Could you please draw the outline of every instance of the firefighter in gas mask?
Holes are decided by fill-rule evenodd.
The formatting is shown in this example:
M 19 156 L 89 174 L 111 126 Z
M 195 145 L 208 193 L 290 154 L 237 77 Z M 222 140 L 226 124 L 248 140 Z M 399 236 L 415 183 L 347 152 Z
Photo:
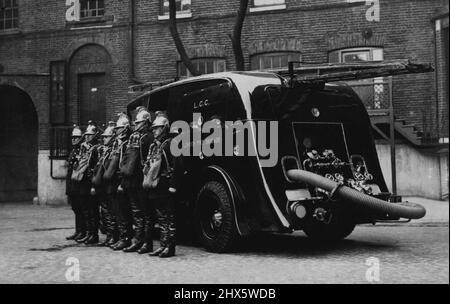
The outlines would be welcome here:
M 104 246 L 118 240 L 118 235 L 116 218 L 112 209 L 112 202 L 113 196 L 110 194 L 116 191 L 117 185 L 114 190 L 114 185 L 108 180 L 104 179 L 105 168 L 108 163 L 107 160 L 108 160 L 113 147 L 111 146 L 113 145 L 115 122 L 110 121 L 107 127 L 101 135 L 102 140 L 102 144 L 98 146 L 97 150 L 98 152 L 98 161 L 94 169 L 92 180 L 92 185 L 93 187 L 91 193 L 96 195 L 100 203 L 100 213 L 101 221 L 106 234 L 106 238 L 103 242 L 99 243 L 100 246 Z
M 72 171 L 72 181 L 74 181 L 79 190 L 83 213 L 86 219 L 87 233 L 85 237 L 76 241 L 80 243 L 93 244 L 97 244 L 99 240 L 98 234 L 99 214 L 98 197 L 91 192 L 92 184 L 91 184 L 93 169 L 98 160 L 98 137 L 99 133 L 96 125 L 93 121 L 89 121 L 86 131 L 84 134 L 84 141 L 81 145 L 80 152 L 80 158 L 77 164 Z
M 68 240 L 77 240 L 85 238 L 86 234 L 86 221 L 83 214 L 82 205 L 80 194 L 77 185 L 71 178 L 74 167 L 78 164 L 81 155 L 80 151 L 81 151 L 80 147 L 83 140 L 83 136 L 82 131 L 78 125 L 74 125 L 71 135 L 71 142 L 72 148 L 67 161 L 66 189 L 66 194 L 68 198 L 68 203 L 70 204 L 73 211 L 75 215 L 75 233 L 65 238 Z
M 174 158 L 171 153 L 170 148 L 171 138 L 172 140 L 169 124 L 169 120 L 166 113 L 160 112 L 155 119 L 152 125 L 152 129 L 154 141 L 150 147 L 144 172 L 147 172 L 144 185 L 148 192 L 149 198 L 153 203 L 156 209 L 158 223 L 160 227 L 160 247 L 148 255 L 153 256 L 158 256 L 164 258 L 175 256 L 176 237 L 175 214 L 177 189 L 183 173 L 181 161 L 181 157 Z
M 150 132 L 151 118 L 150 112 L 144 107 L 138 107 L 133 132 L 130 137 L 126 150 L 120 164 L 120 171 L 122 178 L 121 185 L 132 212 L 133 223 L 135 228 L 135 232 L 131 245 L 123 249 L 124 252 L 137 252 L 141 254 L 149 252 L 153 250 L 152 245 L 151 231 L 153 227 L 152 210 L 148 204 L 147 196 L 142 186 L 143 178 L 143 165 L 150 145 L 153 141 L 153 137 Z
M 127 113 L 119 113 L 116 125 L 114 129 L 115 135 L 113 146 L 108 158 L 105 163 L 105 168 L 104 179 L 111 185 L 108 187 L 111 203 L 112 201 L 112 210 L 117 223 L 117 235 L 110 240 L 106 245 L 115 250 L 122 250 L 131 245 L 131 239 L 134 234 L 132 224 L 131 210 L 126 200 L 126 197 L 120 184 L 122 179 L 119 166 L 125 150 L 126 149 L 131 132 L 130 122 Z

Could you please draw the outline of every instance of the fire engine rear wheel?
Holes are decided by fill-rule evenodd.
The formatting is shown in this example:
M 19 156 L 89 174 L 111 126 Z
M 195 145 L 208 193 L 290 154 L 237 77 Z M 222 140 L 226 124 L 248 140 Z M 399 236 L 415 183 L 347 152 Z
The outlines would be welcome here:
M 356 224 L 347 217 L 335 213 L 333 215 L 328 223 L 323 222 L 318 220 L 314 218 L 310 218 L 307 222 L 303 228 L 303 230 L 308 237 L 315 241 L 323 242 L 329 242 L 338 241 L 344 239 L 352 233 L 356 225 Z
M 231 249 L 234 242 L 238 236 L 234 215 L 232 199 L 225 185 L 217 181 L 208 181 L 201 189 L 197 197 L 196 215 L 199 233 L 201 243 L 208 251 L 220 253 L 228 251 Z

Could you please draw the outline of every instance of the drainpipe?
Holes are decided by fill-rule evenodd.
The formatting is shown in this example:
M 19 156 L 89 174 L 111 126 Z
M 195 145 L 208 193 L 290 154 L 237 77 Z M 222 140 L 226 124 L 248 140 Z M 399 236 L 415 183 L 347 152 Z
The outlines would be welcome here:
M 129 5 L 130 20 L 129 21 L 129 58 L 130 74 L 130 80 L 136 83 L 142 83 L 142 82 L 136 79 L 135 70 L 135 19 L 135 14 L 136 0 L 130 0 Z

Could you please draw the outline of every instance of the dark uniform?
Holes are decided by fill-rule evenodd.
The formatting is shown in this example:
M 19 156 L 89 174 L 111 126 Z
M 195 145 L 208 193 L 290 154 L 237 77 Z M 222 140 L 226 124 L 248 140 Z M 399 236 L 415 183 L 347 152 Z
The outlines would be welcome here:
M 78 126 L 74 126 L 72 133 L 72 149 L 69 155 L 67 162 L 66 189 L 66 194 L 68 198 L 68 203 L 70 204 L 73 211 L 75 215 L 75 233 L 65 239 L 70 240 L 77 240 L 81 239 L 85 237 L 87 232 L 86 229 L 86 222 L 82 208 L 81 197 L 77 185 L 71 178 L 74 166 L 76 166 L 79 160 L 81 150 L 80 145 L 82 138 L 82 134 L 81 130 Z
M 130 207 L 132 215 L 135 232 L 131 245 L 122 250 L 128 252 L 148 253 L 153 250 L 151 233 L 154 225 L 152 210 L 154 209 L 149 204 L 147 196 L 142 185 L 143 179 L 143 175 L 142 171 L 145 158 L 148 152 L 148 148 L 153 140 L 149 127 L 151 115 L 144 107 L 139 107 L 135 123 L 135 130 L 129 139 L 127 146 L 120 164 L 120 171 L 122 178 L 121 185 L 123 189 L 126 200 Z
M 181 157 L 174 158 L 171 153 L 170 148 L 170 144 L 172 139 L 169 135 L 168 128 L 168 119 L 162 115 L 156 118 L 152 127 L 160 127 L 164 124 L 164 130 L 162 134 L 155 139 L 149 149 L 147 160 L 149 165 L 155 159 L 161 158 L 160 168 L 157 175 L 159 179 L 155 188 L 150 189 L 148 193 L 150 201 L 155 205 L 158 223 L 160 227 L 160 248 L 150 253 L 151 256 L 168 257 L 175 255 L 176 237 L 176 207 L 177 201 L 176 192 L 179 187 L 183 170 Z
M 121 250 L 129 246 L 134 233 L 132 225 L 132 221 L 131 210 L 126 198 L 124 191 L 120 184 L 122 179 L 119 168 L 120 163 L 127 146 L 130 134 L 129 121 L 127 116 L 125 113 L 121 113 L 118 118 L 116 128 L 115 126 L 116 135 L 111 152 L 105 163 L 105 170 L 104 179 L 108 181 L 108 186 L 106 191 L 113 205 L 112 208 L 114 214 L 117 222 L 118 237 L 118 241 L 109 246 L 114 250 Z
M 118 241 L 117 222 L 112 210 L 112 196 L 110 195 L 111 191 L 111 182 L 104 179 L 106 161 L 109 157 L 112 150 L 112 139 L 105 145 L 99 145 L 97 149 L 98 155 L 98 161 L 94 169 L 92 184 L 95 190 L 95 193 L 100 203 L 100 215 L 106 234 L 106 240 L 98 245 L 105 245 Z M 114 122 L 110 123 L 110 125 L 101 136 L 108 136 L 112 137 L 113 134 Z M 113 238 L 115 241 L 112 241 Z
M 81 145 L 80 157 L 78 162 L 74 168 L 72 174 L 72 179 L 78 191 L 84 216 L 86 220 L 87 233 L 86 237 L 78 240 L 78 242 L 88 244 L 94 244 L 98 243 L 99 213 L 99 206 L 98 197 L 91 192 L 92 185 L 91 181 L 94 167 L 98 160 L 98 152 L 97 150 L 98 146 L 94 137 L 93 139 L 89 141 L 85 140 Z M 94 126 L 91 121 L 84 136 L 89 135 L 96 136 L 97 132 L 95 125 Z

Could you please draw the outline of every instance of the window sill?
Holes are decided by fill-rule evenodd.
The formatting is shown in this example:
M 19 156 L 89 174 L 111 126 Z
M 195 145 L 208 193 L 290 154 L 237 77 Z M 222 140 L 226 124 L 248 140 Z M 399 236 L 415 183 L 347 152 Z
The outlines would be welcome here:
M 21 33 L 21 30 L 18 28 L 14 28 L 12 29 L 8 29 L 0 30 L 0 36 L 6 35 L 10 35 L 19 34 Z
M 256 12 L 269 11 L 278 10 L 282 10 L 286 9 L 286 4 L 282 4 L 278 5 L 263 6 L 257 7 L 250 7 L 249 10 L 250 13 Z
M 106 27 L 110 26 L 114 19 L 114 16 L 101 16 L 97 17 L 89 17 L 83 18 L 78 21 L 72 21 L 66 22 L 66 27 L 68 27 L 72 29 L 91 27 Z
M 186 12 L 184 13 L 177 13 L 176 15 L 176 19 L 184 19 L 193 17 L 191 12 Z M 158 20 L 169 20 L 169 15 L 159 15 L 158 18 Z

